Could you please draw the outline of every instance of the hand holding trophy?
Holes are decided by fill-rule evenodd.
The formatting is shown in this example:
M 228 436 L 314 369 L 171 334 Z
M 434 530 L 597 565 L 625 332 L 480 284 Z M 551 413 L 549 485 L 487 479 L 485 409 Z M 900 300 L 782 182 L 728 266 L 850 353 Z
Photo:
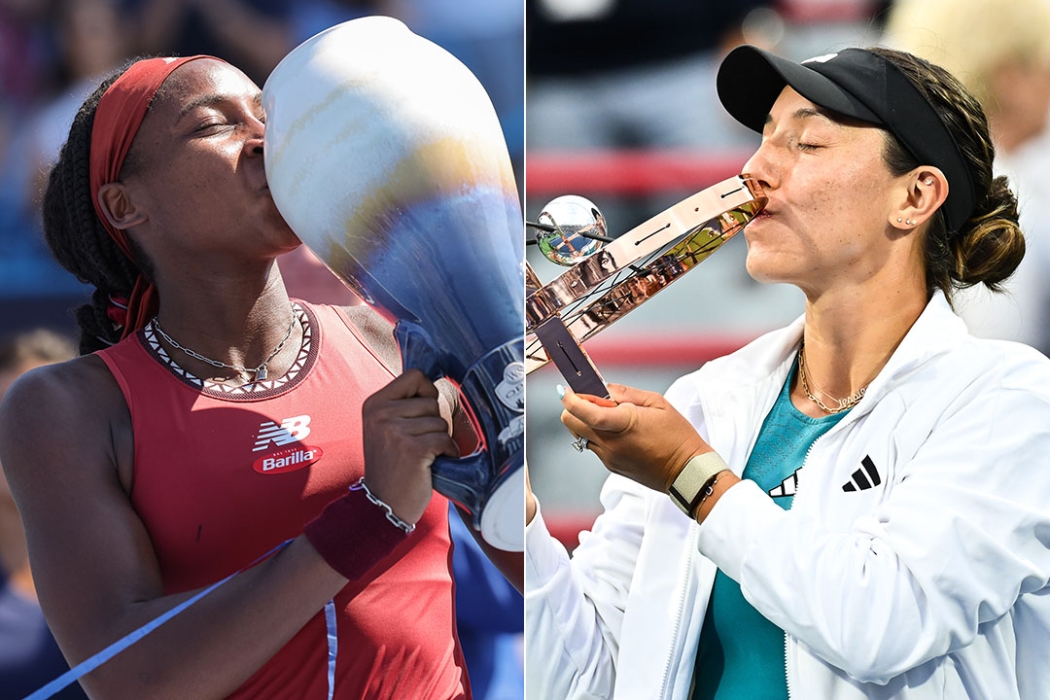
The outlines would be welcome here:
M 262 103 L 267 114 L 265 161 L 272 198 L 293 231 L 331 270 L 379 312 L 394 323 L 404 369 L 418 368 L 433 381 L 444 376 L 459 387 L 463 405 L 474 422 L 480 445 L 473 454 L 458 458 L 439 457 L 432 466 L 434 488 L 472 514 L 474 526 L 490 544 L 505 550 L 522 551 L 524 428 L 521 213 L 508 151 L 496 114 L 481 84 L 459 60 L 390 17 L 370 17 L 337 25 L 299 46 L 278 65 L 265 84 Z

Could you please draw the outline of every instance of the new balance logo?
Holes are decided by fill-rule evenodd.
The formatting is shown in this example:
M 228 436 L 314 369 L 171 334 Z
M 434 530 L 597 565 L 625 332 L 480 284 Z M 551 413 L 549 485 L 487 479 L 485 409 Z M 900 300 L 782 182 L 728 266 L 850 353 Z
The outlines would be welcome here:
M 881 484 L 881 478 L 870 456 L 865 456 L 862 461 L 862 467 L 853 472 L 850 480 L 841 487 L 844 492 L 850 492 L 870 489 Z
M 309 425 L 311 417 L 306 415 L 283 419 L 280 425 L 272 421 L 266 421 L 261 424 L 253 451 L 263 451 L 272 443 L 277 446 L 283 446 L 292 442 L 304 440 L 311 432 Z

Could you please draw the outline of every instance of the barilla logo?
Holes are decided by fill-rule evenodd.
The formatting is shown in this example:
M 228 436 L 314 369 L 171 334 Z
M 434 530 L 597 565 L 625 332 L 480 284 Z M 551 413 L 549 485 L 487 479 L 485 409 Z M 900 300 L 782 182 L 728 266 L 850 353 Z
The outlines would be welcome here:
M 301 469 L 319 460 L 323 454 L 322 448 L 300 445 L 266 455 L 256 460 L 253 464 L 253 469 L 260 474 L 285 473 Z

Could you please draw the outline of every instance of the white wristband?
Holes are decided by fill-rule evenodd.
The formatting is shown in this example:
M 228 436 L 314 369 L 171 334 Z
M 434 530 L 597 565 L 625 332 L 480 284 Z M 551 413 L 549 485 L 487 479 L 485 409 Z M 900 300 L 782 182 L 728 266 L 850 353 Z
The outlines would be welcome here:
M 699 503 L 705 497 L 704 489 L 718 473 L 729 468 L 722 458 L 715 452 L 711 451 L 694 457 L 689 460 L 675 479 L 668 492 L 671 499 L 686 515 L 692 518 Z

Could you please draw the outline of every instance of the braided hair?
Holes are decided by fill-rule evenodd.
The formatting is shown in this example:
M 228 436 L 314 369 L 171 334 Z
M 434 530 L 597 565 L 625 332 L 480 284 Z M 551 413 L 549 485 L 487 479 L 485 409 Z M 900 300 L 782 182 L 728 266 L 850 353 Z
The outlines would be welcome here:
M 91 302 L 78 308 L 74 314 L 81 332 L 79 347 L 80 354 L 87 354 L 116 343 L 120 339 L 121 333 L 107 315 L 111 297 L 129 298 L 139 272 L 152 279 L 149 262 L 142 250 L 131 243 L 138 265 L 127 259 L 104 228 L 95 211 L 89 185 L 90 145 L 96 111 L 102 95 L 135 61 L 131 61 L 103 81 L 78 110 L 57 161 L 50 171 L 42 203 L 45 240 L 57 261 L 80 281 L 95 286 Z M 129 155 L 121 171 L 122 178 L 134 168 L 133 158 Z

